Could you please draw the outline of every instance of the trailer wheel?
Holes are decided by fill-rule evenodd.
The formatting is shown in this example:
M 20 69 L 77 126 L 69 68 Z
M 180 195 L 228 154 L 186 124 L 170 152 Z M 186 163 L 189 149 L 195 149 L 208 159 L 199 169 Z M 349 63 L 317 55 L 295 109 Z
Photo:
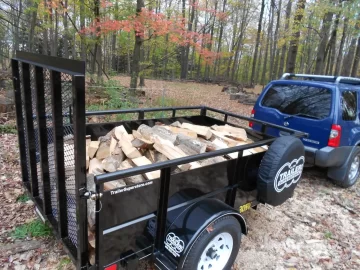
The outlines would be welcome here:
M 232 216 L 226 216 L 219 219 L 212 223 L 203 231 L 201 233 L 190 249 L 185 257 L 185 260 L 183 264 L 182 270 L 208 270 L 206 269 L 226 270 L 230 269 L 234 262 L 239 251 L 241 239 L 241 228 L 237 219 Z

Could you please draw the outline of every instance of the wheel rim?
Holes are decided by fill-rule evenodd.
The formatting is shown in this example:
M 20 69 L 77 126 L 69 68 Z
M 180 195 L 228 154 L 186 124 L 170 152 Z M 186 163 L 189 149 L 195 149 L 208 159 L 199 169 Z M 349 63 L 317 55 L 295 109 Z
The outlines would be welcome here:
M 219 270 L 224 269 L 231 255 L 233 248 L 233 237 L 228 232 L 223 232 L 214 237 L 209 243 L 204 250 L 200 258 L 198 265 L 197 270 L 206 270 L 210 269 L 215 270 Z
M 359 169 L 360 161 L 359 156 L 356 156 L 350 166 L 349 174 L 349 178 L 351 181 L 355 179 L 357 176 Z

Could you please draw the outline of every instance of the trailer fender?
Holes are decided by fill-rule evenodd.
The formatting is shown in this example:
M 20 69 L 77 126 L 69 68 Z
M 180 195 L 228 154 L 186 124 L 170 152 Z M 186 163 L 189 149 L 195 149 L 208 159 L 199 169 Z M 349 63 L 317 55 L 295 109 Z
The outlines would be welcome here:
M 220 218 L 229 215 L 234 216 L 239 222 L 243 234 L 247 235 L 247 227 L 246 222 L 242 215 L 231 207 L 219 200 L 215 199 L 206 199 L 193 204 L 183 210 L 171 223 L 166 233 L 165 240 L 165 253 L 169 259 L 171 259 L 175 264 L 181 265 L 189 251 L 199 235 L 205 230 L 211 231 L 213 228 L 213 222 Z

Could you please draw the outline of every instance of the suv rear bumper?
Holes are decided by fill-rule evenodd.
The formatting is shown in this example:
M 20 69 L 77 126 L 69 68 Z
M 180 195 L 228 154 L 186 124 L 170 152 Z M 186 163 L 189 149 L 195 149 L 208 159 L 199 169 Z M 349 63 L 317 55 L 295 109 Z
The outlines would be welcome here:
M 320 149 L 313 148 L 311 147 L 305 146 L 305 158 L 307 163 L 317 165 L 315 166 L 324 167 L 337 167 L 343 165 L 343 164 L 347 159 L 350 154 L 353 147 L 349 146 L 333 148 L 328 146 Z

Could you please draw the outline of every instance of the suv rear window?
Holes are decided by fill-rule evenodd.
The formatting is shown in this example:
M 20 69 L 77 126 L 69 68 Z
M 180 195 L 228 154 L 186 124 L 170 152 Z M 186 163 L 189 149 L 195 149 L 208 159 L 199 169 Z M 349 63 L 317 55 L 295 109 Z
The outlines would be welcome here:
M 276 109 L 285 114 L 294 115 L 298 115 L 304 117 L 316 119 L 322 119 L 329 116 L 331 107 L 331 90 L 326 88 L 298 85 L 272 85 L 271 87 L 264 96 L 261 103 L 262 106 L 268 107 Z

